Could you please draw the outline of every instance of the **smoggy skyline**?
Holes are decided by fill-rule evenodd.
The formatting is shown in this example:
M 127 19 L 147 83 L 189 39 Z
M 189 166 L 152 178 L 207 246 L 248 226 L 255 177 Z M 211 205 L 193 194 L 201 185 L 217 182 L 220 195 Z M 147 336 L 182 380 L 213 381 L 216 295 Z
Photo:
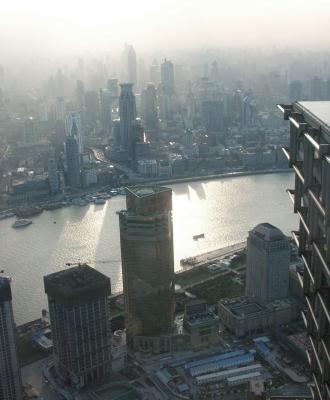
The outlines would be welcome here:
M 14 0 L 1 5 L 0 12 L 0 45 L 2 49 L 1 59 L 19 59 L 27 56 L 60 57 L 82 53 L 119 52 L 122 48 L 124 42 L 134 43 L 140 54 L 157 50 L 168 51 L 182 48 L 187 49 L 219 47 L 248 48 L 277 46 L 282 48 L 295 46 L 301 49 L 325 50 L 330 43 L 327 27 L 330 17 L 330 3 L 325 0 L 306 1 L 290 0 L 254 0 L 250 1 L 238 0 L 229 3 L 221 0 L 206 0 L 202 2 L 195 0 L 163 0 L 153 1 L 147 0 L 119 2 L 100 0 L 92 2 L 73 0 L 67 1 L 59 0 L 55 3 L 50 1 L 32 0 L 25 2 Z

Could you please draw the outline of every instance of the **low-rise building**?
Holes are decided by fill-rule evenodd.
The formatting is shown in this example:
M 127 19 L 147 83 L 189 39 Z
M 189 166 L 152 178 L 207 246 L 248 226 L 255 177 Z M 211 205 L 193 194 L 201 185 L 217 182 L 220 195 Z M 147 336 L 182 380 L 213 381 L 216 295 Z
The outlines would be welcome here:
M 258 302 L 251 298 L 243 296 L 238 298 L 221 300 L 218 304 L 218 312 L 221 322 L 232 332 L 238 337 L 241 337 L 252 334 L 275 328 L 278 326 L 289 323 L 292 319 L 296 317 L 296 305 L 289 299 L 278 300 L 265 305 Z
M 196 377 L 196 381 L 197 385 L 200 385 L 214 383 L 223 381 L 227 380 L 232 377 L 242 376 L 256 372 L 261 371 L 262 369 L 262 365 L 258 363 L 259 364 L 254 364 L 246 366 L 239 368 L 235 368 L 219 372 L 216 372 Z
M 186 304 L 185 309 L 185 313 L 183 323 L 184 330 L 190 337 L 190 344 L 193 349 L 200 348 L 213 344 L 217 343 L 219 339 L 218 330 L 219 332 L 219 319 L 214 313 L 209 310 L 207 303 L 203 300 L 193 300 Z
M 144 177 L 148 178 L 152 177 L 156 177 L 158 173 L 158 168 L 157 161 L 155 160 L 151 160 L 145 159 L 143 160 L 139 160 L 137 164 L 138 166 L 138 173 L 139 173 Z

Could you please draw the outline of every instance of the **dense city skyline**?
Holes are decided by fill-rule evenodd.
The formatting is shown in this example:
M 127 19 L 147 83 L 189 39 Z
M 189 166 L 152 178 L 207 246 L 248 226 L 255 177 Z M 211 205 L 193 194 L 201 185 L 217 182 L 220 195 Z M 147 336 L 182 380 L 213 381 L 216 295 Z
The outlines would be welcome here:
M 43 400 L 215 400 L 265 400 L 278 399 L 330 400 L 330 328 L 329 305 L 330 267 L 330 41 L 328 33 L 329 1 L 243 0 L 228 2 L 221 0 L 147 0 L 120 2 L 96 0 L 92 3 L 81 1 L 13 1 L 0 5 L 0 254 L 0 400 L 38 399 Z M 286 195 L 294 203 L 292 213 Z

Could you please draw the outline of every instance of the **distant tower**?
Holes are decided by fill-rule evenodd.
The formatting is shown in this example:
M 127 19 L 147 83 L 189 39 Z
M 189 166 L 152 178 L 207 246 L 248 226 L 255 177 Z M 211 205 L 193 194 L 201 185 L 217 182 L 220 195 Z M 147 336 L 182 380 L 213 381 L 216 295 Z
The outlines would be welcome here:
M 165 95 L 170 96 L 174 95 L 175 91 L 174 78 L 174 67 L 172 62 L 165 59 L 165 60 L 161 65 L 161 84 Z
M 129 346 L 134 347 L 134 336 L 140 336 L 153 337 L 172 333 L 174 314 L 174 267 L 173 244 L 172 211 L 172 190 L 164 187 L 140 187 L 126 188 L 126 201 L 127 209 L 119 213 L 123 280 L 125 308 L 125 317 L 128 341 Z
M 129 158 L 132 158 L 133 153 L 132 132 L 132 127 L 135 123 L 136 117 L 136 106 L 135 97 L 132 90 L 134 84 L 130 83 L 124 83 L 120 84 L 121 90 L 119 101 L 120 127 L 121 146 L 123 150 L 127 151 Z
M 137 79 L 136 81 L 137 73 L 137 67 L 136 54 L 134 49 L 133 46 L 129 46 L 127 57 L 127 71 L 128 73 L 127 78 L 128 82 L 133 83 L 135 86 Z
M 241 117 L 241 121 L 242 127 L 249 127 L 253 126 L 255 122 L 256 108 L 256 101 L 251 98 L 250 94 L 247 94 L 243 99 L 242 104 Z
M 88 91 L 86 92 L 85 93 L 85 112 L 86 118 L 90 120 L 91 121 L 97 121 L 99 117 L 100 109 L 100 105 L 99 96 L 98 92 L 94 91 Z
M 153 83 L 149 83 L 146 88 L 142 93 L 142 108 L 143 116 L 145 123 L 146 130 L 154 132 L 158 131 L 158 120 L 157 97 L 157 92 Z
M 49 159 L 48 162 L 48 176 L 50 191 L 50 193 L 54 195 L 55 194 L 59 192 L 60 188 L 60 183 L 58 170 L 57 165 L 57 160 L 55 159 Z
M 222 132 L 224 125 L 224 117 L 223 102 L 215 100 L 210 100 L 208 101 L 203 101 L 201 105 L 202 116 L 202 120 L 207 132 Z
M 10 283 L 10 279 L 6 277 L 0 277 L 0 400 L 22 400 L 22 387 L 20 371 L 18 363 L 15 339 L 15 329 L 12 305 L 12 297 Z
M 80 112 L 83 112 L 85 107 L 85 96 L 84 83 L 80 80 L 77 81 L 76 90 L 76 97 L 77 107 Z
M 314 77 L 310 82 L 310 90 L 309 99 L 307 100 L 318 101 L 323 100 L 323 93 L 324 83 L 322 79 L 318 77 Z
M 217 61 L 213 61 L 211 65 L 211 75 L 210 77 L 213 82 L 216 83 L 219 81 L 219 70 L 218 63 Z
M 302 82 L 298 80 L 294 80 L 289 83 L 289 98 L 290 102 L 298 101 L 303 99 L 303 86 Z
M 82 127 L 81 118 L 81 114 L 77 112 L 73 111 L 67 115 L 66 122 L 66 134 L 74 137 L 78 144 L 78 149 L 80 154 L 82 154 L 84 150 L 84 144 Z
M 109 278 L 87 265 L 79 265 L 44 277 L 45 291 L 48 297 L 49 311 L 54 347 L 54 359 L 56 369 L 66 382 L 77 389 L 100 380 L 111 371 L 111 337 L 110 314 L 110 300 L 111 290 Z
M 160 75 L 159 66 L 156 60 L 155 59 L 153 63 L 149 68 L 150 82 L 154 83 L 157 86 L 160 82 Z
M 55 107 L 55 120 L 58 121 L 65 121 L 66 110 L 65 109 L 65 102 L 63 97 L 58 97 L 56 98 Z
M 288 293 L 289 279 L 290 246 L 287 238 L 279 229 L 268 223 L 263 223 L 258 225 L 250 231 L 247 241 L 247 259 L 246 282 L 246 295 L 255 298 L 258 302 L 266 303 L 287 297 Z
M 24 124 L 25 142 L 30 144 L 37 143 L 39 139 L 39 136 L 37 122 L 36 118 L 30 117 L 24 122 Z
M 105 134 L 108 135 L 110 134 L 112 126 L 112 96 L 108 89 L 101 89 L 100 92 L 101 114 L 101 118 L 102 128 Z
M 107 82 L 107 88 L 113 99 L 118 99 L 119 95 L 119 90 L 118 79 L 114 78 L 109 78 Z
M 69 187 L 76 188 L 80 187 L 80 169 L 79 154 L 77 141 L 73 135 L 67 135 L 65 143 L 66 163 L 67 165 L 66 182 Z

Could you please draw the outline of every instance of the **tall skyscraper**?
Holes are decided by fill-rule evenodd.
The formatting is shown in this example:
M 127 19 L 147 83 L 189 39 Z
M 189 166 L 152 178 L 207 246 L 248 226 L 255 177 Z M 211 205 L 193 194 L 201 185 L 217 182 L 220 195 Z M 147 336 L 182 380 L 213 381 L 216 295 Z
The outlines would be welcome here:
M 247 93 L 242 102 L 241 119 L 242 128 L 243 127 L 250 127 L 254 125 L 255 124 L 256 108 L 256 104 L 255 100 L 253 100 L 251 93 Z
M 289 279 L 290 245 L 288 239 L 279 229 L 268 223 L 263 223 L 258 225 L 250 231 L 247 241 L 247 259 L 246 282 L 246 295 L 253 298 L 262 303 L 267 303 L 279 299 L 288 297 Z
M 89 91 L 85 92 L 85 112 L 86 118 L 90 121 L 95 121 L 99 118 L 100 110 L 100 105 L 99 96 L 98 92 L 94 91 Z
M 81 80 L 77 80 L 76 89 L 76 95 L 77 109 L 81 112 L 83 112 L 85 107 L 85 95 L 84 84 Z
M 55 194 L 59 192 L 60 188 L 60 182 L 58 170 L 57 161 L 57 160 L 53 158 L 48 160 L 48 176 L 50 191 L 50 193 L 54 195 Z
M 289 98 L 290 102 L 298 101 L 303 99 L 303 85 L 301 81 L 299 80 L 294 80 L 289 83 Z
M 209 133 L 214 132 L 221 132 L 224 127 L 224 111 L 223 102 L 219 100 L 218 101 L 214 100 L 213 101 L 209 100 L 210 101 L 203 101 L 201 105 L 202 116 L 202 120 L 207 132 Z
M 137 71 L 137 67 L 136 54 L 133 46 L 126 43 L 125 42 L 125 46 L 121 56 L 121 72 L 120 77 L 121 81 L 132 83 L 134 86 L 136 83 Z
M 65 102 L 63 97 L 58 97 L 56 98 L 55 107 L 55 121 L 61 121 L 65 122 L 66 111 L 65 106 Z
M 156 132 L 158 131 L 158 120 L 157 97 L 157 92 L 153 83 L 149 83 L 146 88 L 142 93 L 142 111 L 146 129 L 147 131 Z M 157 135 L 150 134 L 152 137 Z
M 165 59 L 163 63 L 161 65 L 161 84 L 165 95 L 170 96 L 174 95 L 175 91 L 174 76 L 174 67 L 172 62 L 168 60 Z
M 31 144 L 37 143 L 38 142 L 40 138 L 37 120 L 33 117 L 29 117 L 29 118 L 25 120 L 24 125 L 25 142 Z
M 120 84 L 121 90 L 119 101 L 120 127 L 121 144 L 122 150 L 127 151 L 128 157 L 131 158 L 133 154 L 132 128 L 135 123 L 136 117 L 136 106 L 135 97 L 132 90 L 134 84 L 130 83 L 124 83 Z
M 150 82 L 151 82 L 157 86 L 160 82 L 160 73 L 159 66 L 157 60 L 154 60 L 152 65 L 149 68 L 149 72 Z
M 12 297 L 10 283 L 10 279 L 6 277 L 0 277 L 0 400 L 22 400 L 22 388 L 20 371 L 17 358 L 15 338 L 15 330 L 12 303 Z
M 73 111 L 69 113 L 68 114 L 66 118 L 66 134 L 74 137 L 78 145 L 78 149 L 80 154 L 82 154 L 84 150 L 84 142 L 82 124 L 81 118 L 81 114 L 78 112 Z
M 107 82 L 107 88 L 109 92 L 110 92 L 113 97 L 117 98 L 119 96 L 119 92 L 118 79 L 116 78 L 109 78 Z
M 127 81 L 131 83 L 136 84 L 137 80 L 137 65 L 136 54 L 134 49 L 133 46 L 129 46 L 127 57 Z
M 65 143 L 66 165 L 67 165 L 66 178 L 66 182 L 69 187 L 76 188 L 80 186 L 80 164 L 78 146 L 77 142 L 73 134 L 66 137 Z
M 45 291 L 48 297 L 49 311 L 54 347 L 53 351 L 56 370 L 68 384 L 76 388 L 80 388 L 98 381 L 111 372 L 111 338 L 110 315 L 110 301 L 111 287 L 109 278 L 87 265 L 79 265 L 44 277 Z
M 319 100 L 323 100 L 324 96 L 324 90 L 323 92 L 324 87 L 324 83 L 322 79 L 318 77 L 314 77 L 314 78 L 310 80 L 309 85 L 310 85 L 309 90 L 310 90 L 309 95 L 309 100 L 317 101 Z
M 105 134 L 108 135 L 110 134 L 112 126 L 112 96 L 108 89 L 101 89 L 100 92 L 101 115 L 101 118 L 102 128 Z
M 129 346 L 133 347 L 133 336 L 140 336 L 151 337 L 169 334 L 172 332 L 174 315 L 174 267 L 173 244 L 172 211 L 172 190 L 164 187 L 147 187 L 139 186 L 126 189 L 126 203 L 127 209 L 119 213 L 120 229 L 123 283 L 124 293 L 126 327 Z
M 330 101 L 304 101 L 288 105 L 279 105 L 278 108 L 284 113 L 284 119 L 290 121 L 290 147 L 283 150 L 295 172 L 295 190 L 287 190 L 294 204 L 294 212 L 298 214 L 300 221 L 299 230 L 293 232 L 293 238 L 304 264 L 304 276 L 298 275 L 306 301 L 306 310 L 303 314 L 303 319 L 306 326 L 308 339 L 308 359 L 312 375 L 314 386 L 310 386 L 313 399 L 320 400 L 330 400 L 330 392 L 329 376 L 330 370 L 330 344 L 329 340 L 330 324 L 330 305 L 329 301 L 330 285 L 330 231 L 329 227 L 330 215 L 330 159 L 329 155 L 330 139 L 329 119 Z

